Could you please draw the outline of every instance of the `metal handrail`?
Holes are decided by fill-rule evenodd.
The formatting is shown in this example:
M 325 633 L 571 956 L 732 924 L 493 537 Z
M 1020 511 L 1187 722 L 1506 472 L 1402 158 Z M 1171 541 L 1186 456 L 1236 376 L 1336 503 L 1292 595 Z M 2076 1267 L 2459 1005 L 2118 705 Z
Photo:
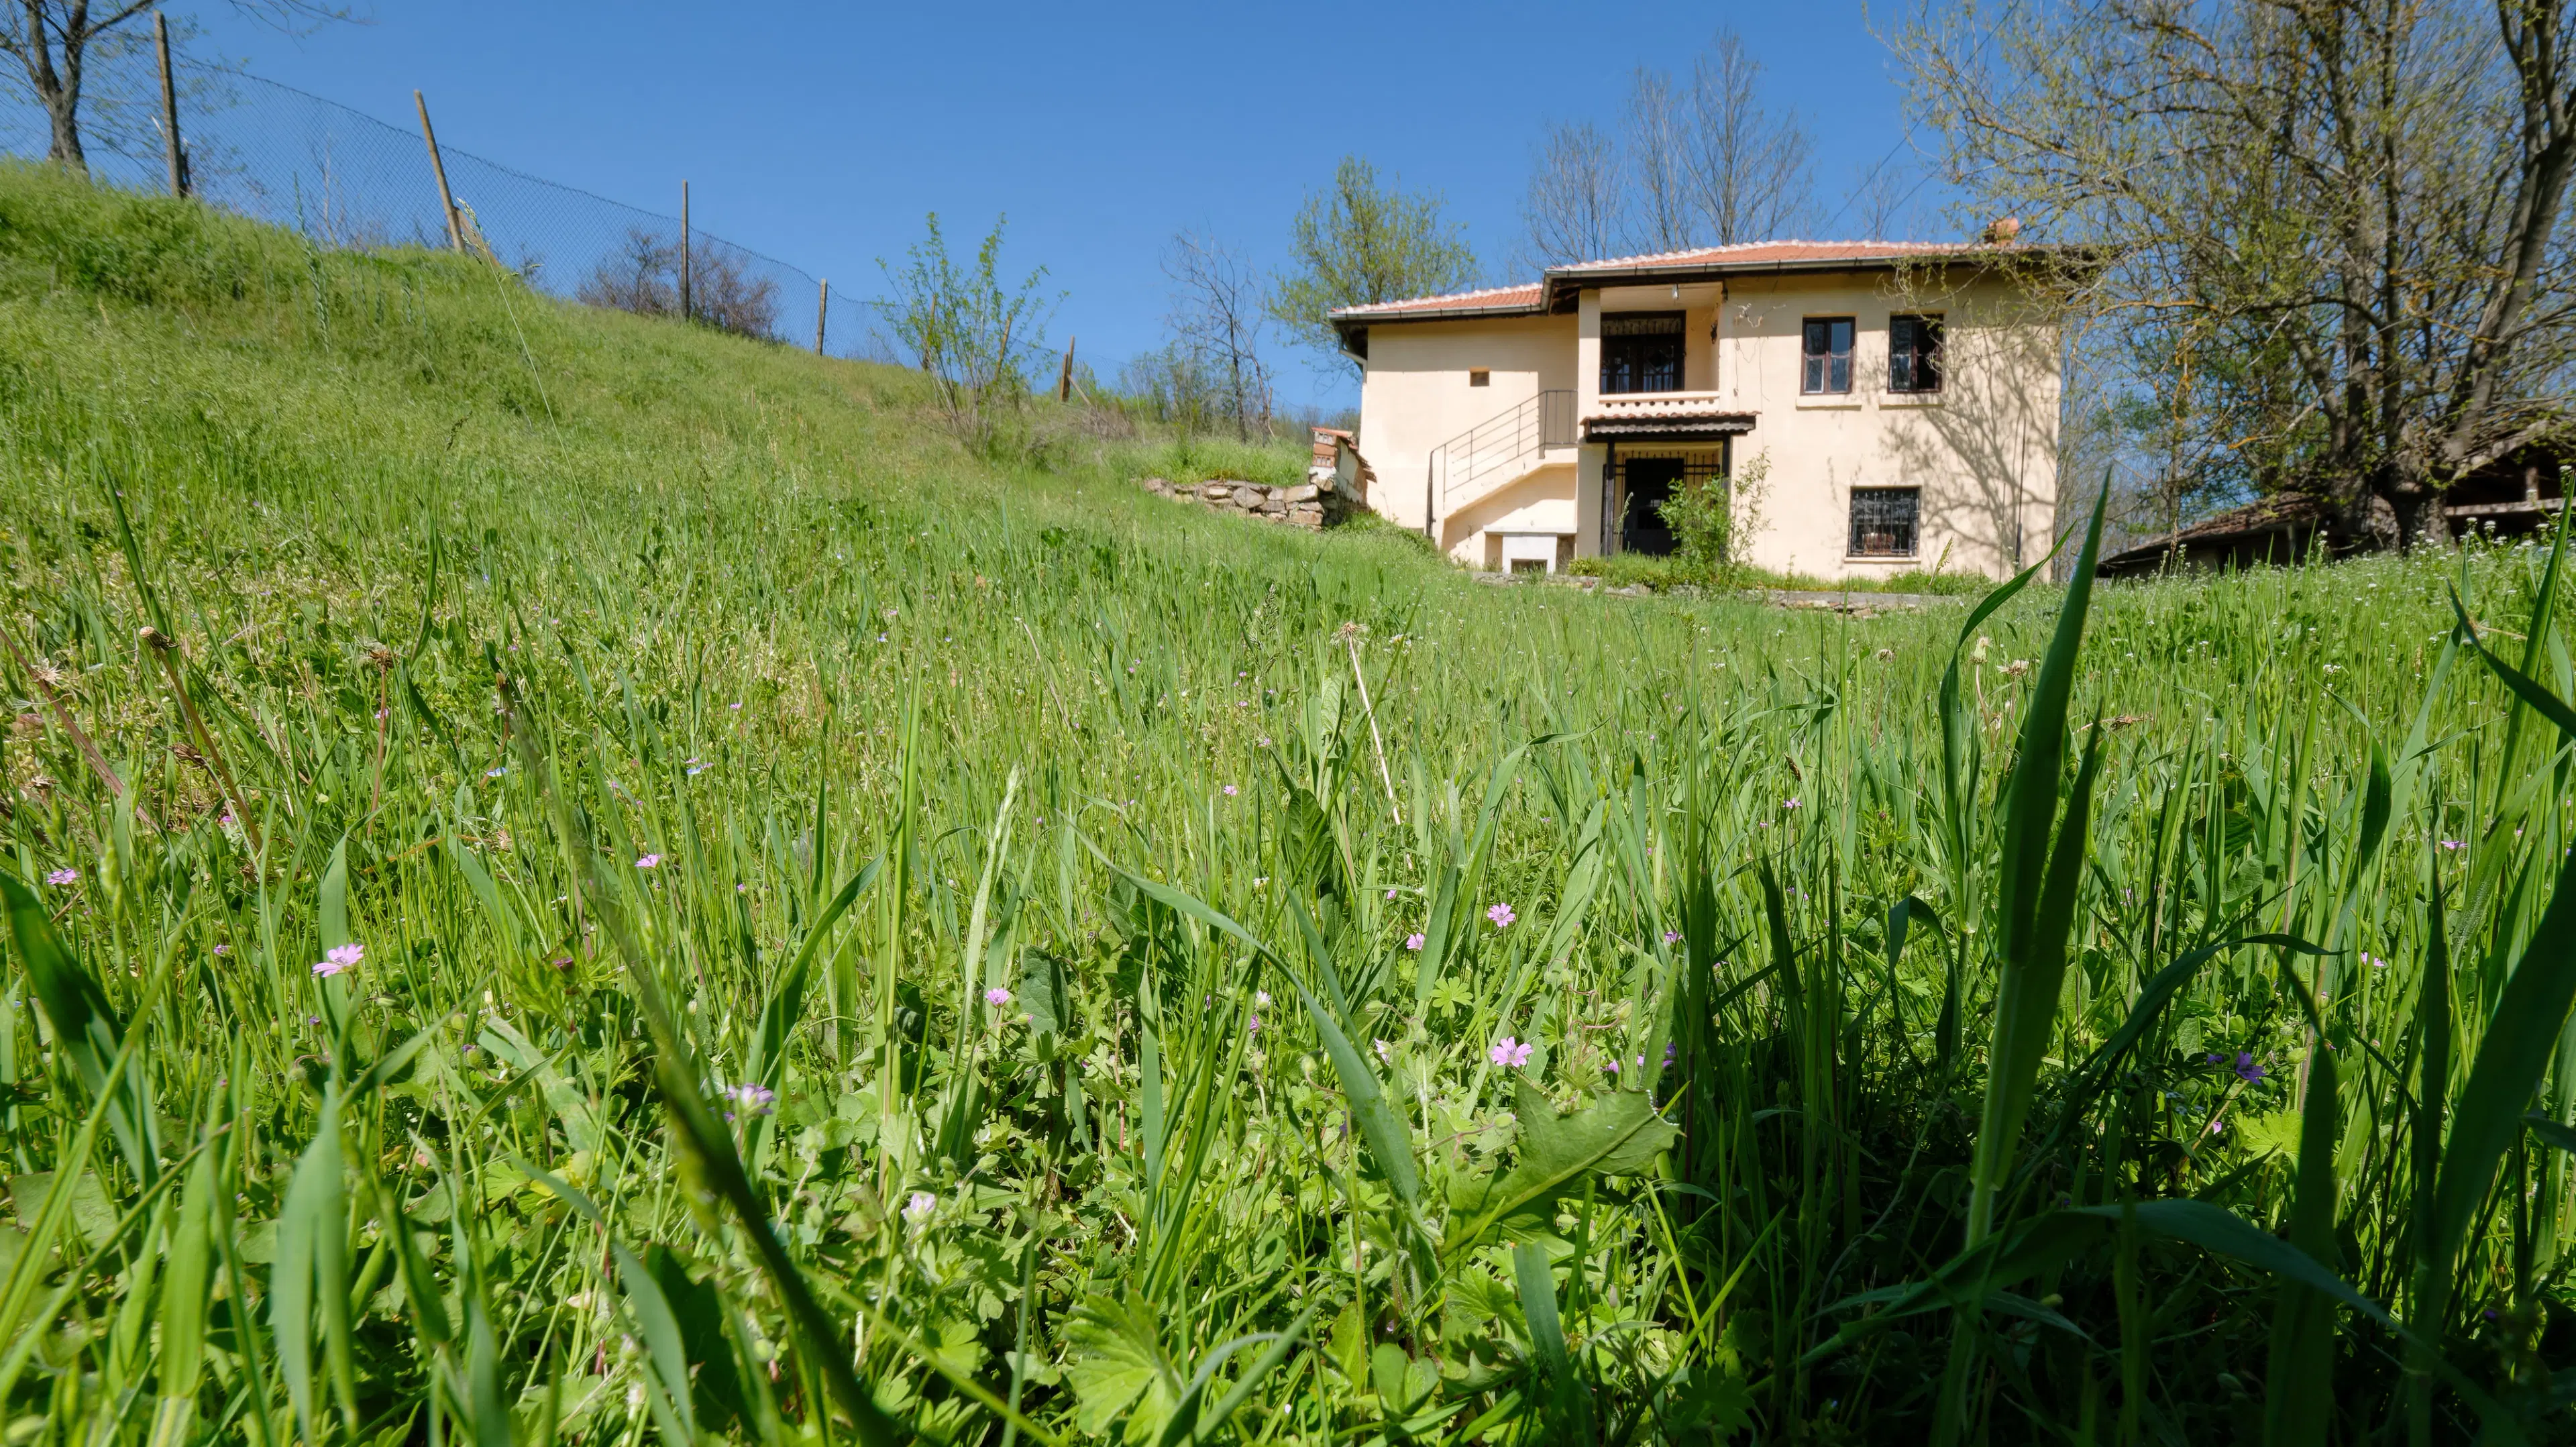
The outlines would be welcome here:
M 1545 390 L 1455 436 L 1431 452 L 1426 473 L 1426 531 L 1436 537 L 1436 514 L 1454 511 L 1456 504 L 1482 494 L 1480 484 L 1500 471 L 1517 475 L 1520 464 L 1544 449 L 1575 444 L 1574 393 L 1571 389 Z

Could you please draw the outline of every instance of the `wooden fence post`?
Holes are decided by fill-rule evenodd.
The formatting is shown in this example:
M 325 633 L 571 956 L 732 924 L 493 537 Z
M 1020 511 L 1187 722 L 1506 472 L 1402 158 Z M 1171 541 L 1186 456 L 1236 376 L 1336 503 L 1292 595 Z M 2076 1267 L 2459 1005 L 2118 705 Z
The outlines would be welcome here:
M 819 284 L 815 347 L 818 356 L 825 355 L 825 336 L 828 311 L 829 285 L 828 278 L 822 278 Z
M 678 283 L 680 316 L 685 322 L 693 317 L 690 199 L 689 182 L 684 179 L 681 184 L 681 210 L 680 263 Z
M 1075 345 L 1078 338 L 1068 337 L 1068 345 L 1063 359 L 1059 381 L 1059 402 L 1069 401 L 1072 388 Z
M 441 154 L 421 90 L 415 88 L 415 101 L 435 179 L 452 248 L 461 252 L 466 250 L 456 206 L 451 193 Z
M 185 197 L 188 193 L 188 176 L 178 121 L 173 70 L 166 18 L 156 10 L 154 17 L 155 42 L 157 51 L 167 158 L 168 181 L 173 197 Z

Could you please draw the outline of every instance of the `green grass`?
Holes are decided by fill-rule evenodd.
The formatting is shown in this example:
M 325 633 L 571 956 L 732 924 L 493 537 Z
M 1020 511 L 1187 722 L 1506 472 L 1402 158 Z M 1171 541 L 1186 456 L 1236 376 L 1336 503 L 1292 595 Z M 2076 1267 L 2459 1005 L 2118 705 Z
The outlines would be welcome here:
M 1127 453 L 1125 465 L 1139 476 L 1159 476 L 1183 484 L 1225 479 L 1253 482 L 1271 486 L 1295 486 L 1306 481 L 1311 458 L 1310 440 L 1293 436 L 1277 441 L 1243 442 L 1224 437 L 1197 436 L 1141 445 Z
M 2570 989 L 2565 605 L 2534 548 L 2102 589 L 2082 614 L 2036 584 L 1970 626 L 1963 611 L 1873 619 L 1479 586 L 1382 528 L 1319 536 L 1172 507 L 1130 486 L 1140 458 L 1109 446 L 1046 470 L 979 463 L 939 436 L 914 376 L 545 301 L 448 256 L 313 254 L 283 235 L 0 169 L 0 558 L 11 973 L 0 999 L 0 1109 L 16 1223 L 0 1239 L 0 1400 L 10 1442 L 796 1440 L 2217 1442 L 2566 1440 Z M 2530 696 L 2452 639 L 2454 587 Z
M 1845 593 L 1882 593 L 1976 597 L 1992 589 L 1994 581 L 1974 575 L 1915 569 L 1898 573 L 1829 580 L 1803 574 L 1784 574 L 1743 566 L 1729 566 L 1713 571 L 1678 556 L 1629 553 L 1575 559 L 1569 570 L 1576 575 L 1602 578 L 1610 587 L 1643 586 L 1659 592 L 1681 589 L 1761 589 Z

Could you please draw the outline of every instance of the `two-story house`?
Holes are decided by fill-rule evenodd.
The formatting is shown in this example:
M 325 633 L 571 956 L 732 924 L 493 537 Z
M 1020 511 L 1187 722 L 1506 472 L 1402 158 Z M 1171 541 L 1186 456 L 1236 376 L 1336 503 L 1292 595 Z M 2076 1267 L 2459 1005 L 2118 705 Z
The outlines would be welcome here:
M 1424 531 L 1454 559 L 1487 569 L 1560 569 L 1581 555 L 1670 551 L 1674 541 L 1658 506 L 1689 481 L 1739 477 L 1737 560 L 1770 570 L 1844 579 L 1921 568 L 2001 576 L 2047 547 L 2054 526 L 2060 367 L 2058 333 L 2035 293 L 2034 248 L 2019 245 L 1773 241 L 1552 267 L 1534 284 L 1338 309 L 1330 318 L 1363 373 L 1360 444 L 1377 476 L 1368 503 L 1386 518 Z

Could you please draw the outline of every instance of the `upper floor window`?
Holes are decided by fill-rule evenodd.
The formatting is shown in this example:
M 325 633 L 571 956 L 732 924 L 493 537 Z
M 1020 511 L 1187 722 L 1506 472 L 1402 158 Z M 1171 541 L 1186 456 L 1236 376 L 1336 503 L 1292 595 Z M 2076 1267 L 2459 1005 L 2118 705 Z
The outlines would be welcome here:
M 1941 390 L 1943 366 L 1943 321 L 1938 315 L 1897 315 L 1890 319 L 1889 391 L 1900 393 L 1927 393 Z
M 1605 394 L 1679 391 L 1681 385 L 1684 321 L 1682 312 L 1607 315 L 1602 318 L 1600 391 Z
M 1806 394 L 1837 394 L 1850 392 L 1852 387 L 1853 318 L 1808 318 L 1804 323 L 1802 380 L 1801 391 Z

